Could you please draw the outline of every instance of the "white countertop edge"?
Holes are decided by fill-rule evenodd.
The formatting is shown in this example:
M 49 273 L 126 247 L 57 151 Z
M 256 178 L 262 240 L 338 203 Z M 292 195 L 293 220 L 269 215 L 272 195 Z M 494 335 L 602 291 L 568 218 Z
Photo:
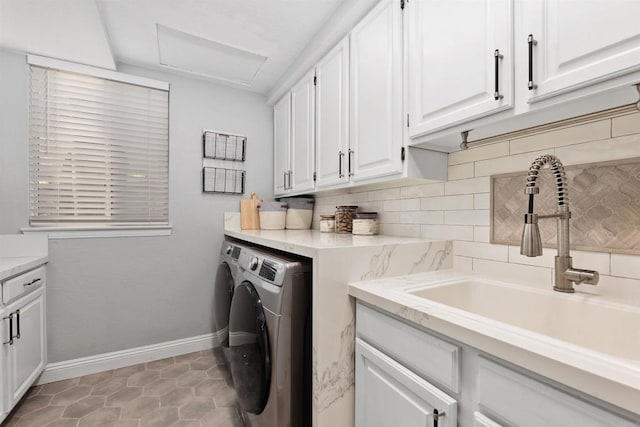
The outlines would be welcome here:
M 0 257 L 0 281 L 7 279 L 25 272 L 44 264 L 48 262 L 48 256 L 44 255 L 39 256 L 27 257 Z
M 403 277 L 353 283 L 349 284 L 348 291 L 350 295 L 373 306 L 401 317 L 410 322 L 430 329 L 509 362 L 574 388 L 635 413 L 640 413 L 640 363 L 611 356 L 528 331 L 440 304 L 428 301 L 417 303 L 414 298 L 401 294 L 400 289 L 419 282 L 427 286 L 429 279 L 435 281 L 471 276 L 467 274 L 450 270 Z M 613 388 L 617 393 L 606 393 Z
M 366 247 L 403 244 L 424 244 L 434 241 L 426 239 L 407 237 L 398 237 L 385 235 L 359 236 L 348 234 L 322 233 L 317 230 L 243 230 L 232 228 L 225 228 L 224 234 L 230 237 L 260 245 L 308 257 L 314 257 L 318 251 L 325 250 L 345 248 Z

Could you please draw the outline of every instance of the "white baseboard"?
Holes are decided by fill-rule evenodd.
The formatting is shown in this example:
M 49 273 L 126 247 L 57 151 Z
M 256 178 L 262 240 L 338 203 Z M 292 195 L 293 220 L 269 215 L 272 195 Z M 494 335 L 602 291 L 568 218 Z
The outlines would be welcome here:
M 144 346 L 65 361 L 48 364 L 36 382 L 36 384 L 43 384 L 128 366 L 162 359 L 170 357 L 213 348 L 219 345 L 217 333 L 212 333 L 193 337 Z

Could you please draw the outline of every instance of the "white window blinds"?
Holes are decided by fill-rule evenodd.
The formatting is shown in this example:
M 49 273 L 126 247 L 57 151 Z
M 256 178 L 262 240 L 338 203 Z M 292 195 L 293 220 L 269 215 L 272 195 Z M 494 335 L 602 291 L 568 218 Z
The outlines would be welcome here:
M 168 224 L 168 91 L 32 65 L 30 71 L 30 220 L 31 226 L 132 225 Z

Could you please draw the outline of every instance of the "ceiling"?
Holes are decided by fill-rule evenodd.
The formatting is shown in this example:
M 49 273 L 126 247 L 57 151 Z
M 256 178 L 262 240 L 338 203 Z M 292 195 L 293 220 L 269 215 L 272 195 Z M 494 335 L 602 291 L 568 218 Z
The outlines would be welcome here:
M 161 69 L 211 80 L 265 94 L 286 71 L 304 47 L 344 0 L 100 0 L 96 0 L 97 5 L 115 61 L 151 68 Z
M 285 73 L 303 49 L 342 3 L 355 3 L 353 0 L 7 0 L 0 0 L 0 48 L 40 55 L 114 70 L 119 62 L 206 79 L 261 93 L 267 93 Z

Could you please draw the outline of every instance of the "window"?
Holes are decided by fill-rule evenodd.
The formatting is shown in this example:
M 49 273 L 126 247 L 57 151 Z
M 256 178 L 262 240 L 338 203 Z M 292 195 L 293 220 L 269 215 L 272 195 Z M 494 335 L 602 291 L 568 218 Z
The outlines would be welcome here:
M 35 227 L 102 227 L 168 225 L 168 165 L 168 87 L 162 89 L 36 65 L 30 64 L 30 186 L 29 190 L 30 212 L 30 226 Z

